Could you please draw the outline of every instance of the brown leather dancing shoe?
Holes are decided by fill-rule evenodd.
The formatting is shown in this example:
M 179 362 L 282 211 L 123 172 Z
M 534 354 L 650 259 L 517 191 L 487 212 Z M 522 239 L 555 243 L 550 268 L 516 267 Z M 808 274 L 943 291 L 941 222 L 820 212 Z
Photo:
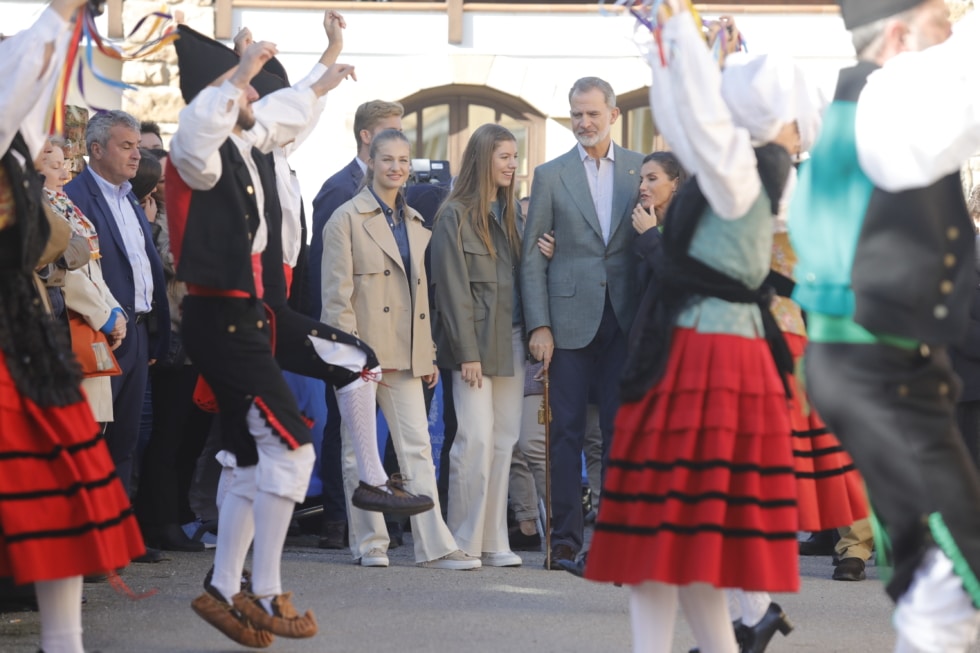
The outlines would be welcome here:
M 396 516 L 411 516 L 431 509 L 435 506 L 432 498 L 424 495 L 415 495 L 405 490 L 405 478 L 400 474 L 393 474 L 385 484 L 380 486 L 372 486 L 362 481 L 352 494 L 351 501 L 354 506 L 363 510 L 381 512 Z
M 192 601 L 191 607 L 200 617 L 237 643 L 254 648 L 265 648 L 271 645 L 274 640 L 273 634 L 265 630 L 260 630 L 254 627 L 240 612 L 224 601 L 220 600 L 210 593 L 206 592 Z
M 272 600 L 273 614 L 269 614 L 259 603 L 258 597 L 250 593 L 240 592 L 233 597 L 233 606 L 253 624 L 260 629 L 286 638 L 308 638 L 313 636 L 319 631 L 313 612 L 308 610 L 303 616 L 299 616 L 291 601 L 291 591 L 275 596 Z

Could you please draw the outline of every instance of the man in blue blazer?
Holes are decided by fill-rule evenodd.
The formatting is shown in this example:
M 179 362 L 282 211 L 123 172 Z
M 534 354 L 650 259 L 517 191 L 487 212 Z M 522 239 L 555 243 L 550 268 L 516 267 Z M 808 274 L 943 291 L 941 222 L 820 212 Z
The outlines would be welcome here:
M 400 103 L 375 100 L 361 104 L 355 112 L 354 133 L 358 146 L 357 155 L 350 163 L 326 180 L 313 202 L 314 211 L 308 264 L 309 276 L 308 282 L 310 317 L 321 320 L 321 304 L 323 237 L 324 227 L 336 209 L 356 195 L 365 176 L 371 143 L 375 134 L 388 128 L 401 129 L 401 120 L 404 110 Z M 318 546 L 329 549 L 342 549 L 348 546 L 344 534 L 347 518 L 344 495 L 340 429 L 341 423 L 333 388 L 326 389 L 327 419 L 319 468 L 324 490 L 324 512 L 322 532 Z M 352 451 L 349 463 L 354 464 Z
M 114 352 L 123 374 L 111 378 L 114 420 L 107 425 L 105 436 L 121 482 L 130 496 L 141 414 L 148 375 L 148 366 L 167 352 L 169 336 L 169 309 L 161 260 L 153 244 L 149 223 L 128 182 L 137 172 L 139 161 L 139 121 L 123 111 L 98 112 L 88 124 L 85 136 L 90 165 L 65 187 L 65 192 L 93 224 L 99 236 L 103 276 L 112 294 L 126 313 L 128 335 Z M 151 341 L 148 327 L 151 314 L 158 327 Z
M 581 505 L 581 457 L 584 441 L 586 410 L 593 387 L 599 406 L 605 464 L 618 402 L 619 379 L 626 356 L 626 337 L 637 309 L 633 245 L 635 234 L 630 215 L 637 202 L 642 155 L 619 147 L 611 141 L 611 127 L 619 116 L 615 95 L 609 83 L 593 76 L 577 80 L 569 93 L 572 128 L 578 143 L 571 151 L 536 168 L 526 224 L 521 275 L 525 324 L 530 337 L 529 352 L 550 370 L 552 419 L 550 448 L 552 492 L 552 569 L 563 568 L 562 563 L 573 562 L 583 543 L 584 520 Z M 553 231 L 556 249 L 550 262 L 536 249 L 539 236 Z

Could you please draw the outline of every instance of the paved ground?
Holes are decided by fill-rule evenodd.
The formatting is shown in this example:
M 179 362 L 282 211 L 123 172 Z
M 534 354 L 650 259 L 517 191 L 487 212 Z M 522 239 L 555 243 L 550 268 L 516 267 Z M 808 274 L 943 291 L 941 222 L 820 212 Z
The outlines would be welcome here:
M 312 536 L 288 540 L 283 573 L 287 589 L 294 591 L 297 607 L 314 610 L 322 630 L 314 640 L 277 640 L 269 651 L 285 652 L 402 653 L 558 653 L 622 652 L 630 649 L 626 590 L 584 582 L 564 572 L 542 570 L 543 553 L 524 553 L 523 568 L 457 572 L 415 568 L 410 544 L 391 551 L 391 568 L 370 570 L 353 565 L 347 552 L 316 550 Z M 228 652 L 245 651 L 199 619 L 189 608 L 190 601 L 201 592 L 201 581 L 213 558 L 211 551 L 200 554 L 172 554 L 172 560 L 153 565 L 130 565 L 122 577 L 136 593 L 158 590 L 154 595 L 136 602 L 116 593 L 108 584 L 86 585 L 84 615 L 87 650 L 104 652 Z M 768 652 L 885 652 L 891 650 L 890 606 L 871 566 L 868 581 L 856 583 L 832 582 L 830 558 L 802 558 L 803 587 L 801 594 L 775 596 L 797 627 L 786 639 L 777 634 Z M 39 628 L 36 612 L 0 613 L 0 653 L 36 653 Z M 683 621 L 678 625 L 673 652 L 686 652 L 694 641 Z

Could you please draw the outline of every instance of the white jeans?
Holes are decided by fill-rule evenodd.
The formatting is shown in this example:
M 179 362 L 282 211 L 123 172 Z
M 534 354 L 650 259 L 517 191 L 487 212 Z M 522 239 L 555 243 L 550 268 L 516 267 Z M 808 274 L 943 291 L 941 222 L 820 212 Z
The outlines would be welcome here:
M 506 515 L 511 456 L 520 434 L 524 381 L 524 348 L 521 329 L 514 329 L 512 337 L 515 376 L 483 377 L 482 388 L 472 387 L 463 381 L 460 371 L 453 371 L 453 394 L 458 425 L 450 456 L 448 523 L 458 545 L 468 554 L 479 557 L 483 553 L 509 551 Z
M 433 509 L 411 517 L 412 534 L 417 562 L 433 560 L 455 551 L 458 547 L 441 515 L 421 378 L 413 377 L 409 371 L 384 371 L 383 383 L 377 387 L 377 399 L 389 427 L 390 434 L 401 472 L 407 478 L 406 489 L 412 493 L 430 496 L 436 504 Z M 350 498 L 359 481 L 357 466 L 350 435 L 345 424 L 341 426 L 344 482 L 349 524 L 350 546 L 355 559 L 364 556 L 373 548 L 388 550 L 389 539 L 382 513 L 361 510 L 352 506 Z

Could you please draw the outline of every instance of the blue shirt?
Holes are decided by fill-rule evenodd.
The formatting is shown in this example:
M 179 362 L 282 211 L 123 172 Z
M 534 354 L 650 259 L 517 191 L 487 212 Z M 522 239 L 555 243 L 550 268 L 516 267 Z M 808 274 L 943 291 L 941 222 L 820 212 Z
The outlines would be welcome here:
M 395 217 L 395 211 L 382 200 L 378 196 L 372 189 L 370 189 L 372 194 L 377 201 L 382 210 L 391 229 L 404 265 L 407 280 L 411 278 L 410 250 L 403 202 L 398 201 L 397 220 Z

